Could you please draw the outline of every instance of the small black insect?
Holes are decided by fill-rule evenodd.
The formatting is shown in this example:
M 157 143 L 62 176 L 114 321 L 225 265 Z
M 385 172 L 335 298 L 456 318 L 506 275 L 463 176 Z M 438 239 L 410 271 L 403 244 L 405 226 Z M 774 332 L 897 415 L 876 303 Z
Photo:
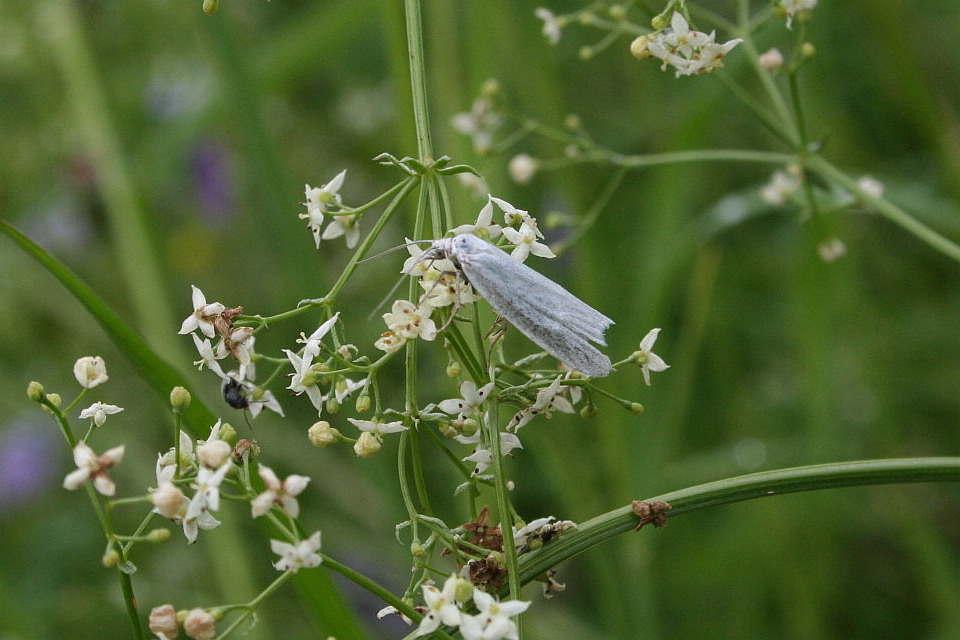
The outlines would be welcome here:
M 240 382 L 232 377 L 228 377 L 223 379 L 222 392 L 224 400 L 228 405 L 236 409 L 247 410 L 250 406 L 250 400 L 243 392 L 243 388 Z

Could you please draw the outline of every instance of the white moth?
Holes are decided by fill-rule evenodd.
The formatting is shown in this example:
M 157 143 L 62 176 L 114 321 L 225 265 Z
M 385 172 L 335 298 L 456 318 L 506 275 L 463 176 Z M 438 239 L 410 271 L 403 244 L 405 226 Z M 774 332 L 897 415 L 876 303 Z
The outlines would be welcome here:
M 575 369 L 593 377 L 604 377 L 611 371 L 611 360 L 589 342 L 605 345 L 604 330 L 615 322 L 585 303 L 556 283 L 515 259 L 503 251 L 472 234 L 462 234 L 454 237 L 437 240 L 421 255 L 421 259 L 449 259 L 475 289 L 503 317 L 546 352 Z

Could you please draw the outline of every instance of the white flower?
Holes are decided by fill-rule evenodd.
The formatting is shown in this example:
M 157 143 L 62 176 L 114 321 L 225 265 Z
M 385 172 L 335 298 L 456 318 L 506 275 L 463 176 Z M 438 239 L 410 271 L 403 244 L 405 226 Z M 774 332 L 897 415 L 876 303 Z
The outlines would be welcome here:
M 414 636 L 418 637 L 428 635 L 437 629 L 441 623 L 450 626 L 460 625 L 461 613 L 455 599 L 458 577 L 453 573 L 445 582 L 442 590 L 438 590 L 434 585 L 424 585 L 423 590 L 424 600 L 427 608 L 427 612 L 422 619 Z
M 758 57 L 758 62 L 763 69 L 770 71 L 776 71 L 780 69 L 784 62 L 784 58 L 780 50 L 774 47 L 769 49 Z
M 256 518 L 267 513 L 272 506 L 276 505 L 286 514 L 292 518 L 299 517 L 299 504 L 295 497 L 302 492 L 310 481 L 309 477 L 294 474 L 290 475 L 281 483 L 273 471 L 268 467 L 260 465 L 257 472 L 266 484 L 266 490 L 251 501 L 252 517 Z
M 308 337 L 305 337 L 301 332 L 301 338 L 296 342 L 304 344 L 303 350 L 304 356 L 309 355 L 311 359 L 319 356 L 320 352 L 321 341 L 337 321 L 339 316 L 339 311 L 328 320 L 323 323 Z
M 472 287 L 455 272 L 447 272 L 439 275 L 438 279 L 432 280 L 425 278 L 420 280 L 421 287 L 425 290 L 426 304 L 434 308 L 438 308 L 451 305 L 458 305 L 468 304 L 479 300 L 482 298 L 474 293 Z
M 188 518 L 183 518 L 181 523 L 183 531 L 188 543 L 192 544 L 196 541 L 199 529 L 206 530 L 212 530 L 222 523 L 213 516 L 208 511 L 203 510 L 196 517 Z
M 559 18 L 551 11 L 542 7 L 535 9 L 535 16 L 544 21 L 542 32 L 550 44 L 554 45 L 558 44 L 562 34 L 562 28 L 565 22 L 563 18 Z
M 209 339 L 205 338 L 202 341 L 195 333 L 191 333 L 194 342 L 201 359 L 192 363 L 197 366 L 198 370 L 202 370 L 205 365 L 221 378 L 226 377 L 218 362 L 212 346 Z
M 175 458 L 176 454 L 176 449 L 172 447 L 164 454 L 158 456 L 156 467 L 156 473 L 158 486 L 166 481 L 172 481 L 176 475 L 177 463 Z M 179 440 L 180 460 L 180 471 L 182 475 L 195 461 L 195 457 L 193 453 L 193 440 L 189 435 L 180 430 Z
M 259 398 L 251 401 L 249 407 L 251 417 L 255 419 L 264 408 L 272 411 L 283 417 L 284 415 L 283 409 L 274 395 L 271 391 L 267 390 L 262 393 Z
M 157 635 L 162 633 L 167 640 L 171 640 L 177 636 L 179 632 L 178 625 L 176 619 L 176 610 L 171 604 L 166 604 L 161 606 L 153 608 L 149 615 L 149 628 L 151 632 Z
M 520 227 L 525 223 L 534 230 L 535 234 L 539 238 L 543 237 L 539 230 L 534 218 L 530 216 L 528 212 L 517 208 L 513 205 L 499 198 L 489 196 L 489 202 L 496 204 L 504 215 L 505 225 L 513 227 Z
M 376 436 L 384 434 L 402 432 L 409 428 L 403 425 L 403 421 L 397 421 L 385 423 L 376 418 L 373 420 L 361 420 L 353 418 L 347 418 L 351 423 L 362 431 L 370 433 Z
M 490 99 L 483 97 L 478 97 L 474 102 L 470 112 L 457 114 L 452 117 L 451 124 L 456 131 L 462 134 L 471 136 L 475 151 L 480 154 L 484 154 L 491 150 L 494 132 L 499 128 L 503 120 L 502 116 L 494 110 L 494 106 Z
M 416 305 L 406 300 L 396 300 L 392 306 L 392 311 L 383 315 L 384 320 L 390 330 L 395 334 L 406 339 L 422 338 L 424 340 L 431 341 L 436 337 L 437 329 L 434 321 L 429 318 L 434 308 L 426 304 Z
M 661 31 L 646 42 L 646 48 L 649 53 L 663 61 L 662 69 L 665 70 L 668 65 L 675 67 L 677 77 L 708 72 L 723 65 L 722 58 L 743 40 L 739 38 L 721 44 L 715 43 L 715 31 L 708 34 L 690 29 L 686 20 L 680 12 L 674 12 L 671 21 L 671 27 Z
M 322 563 L 322 557 L 316 553 L 321 548 L 321 531 L 317 531 L 308 538 L 295 545 L 277 540 L 270 540 L 272 552 L 282 557 L 272 566 L 281 571 L 297 571 L 301 568 L 312 568 L 318 566 Z
M 574 409 L 570 401 L 560 395 L 565 391 L 566 387 L 561 387 L 560 383 L 564 376 L 558 376 L 549 386 L 538 391 L 534 404 L 522 410 L 515 415 L 507 427 L 508 431 L 515 431 L 524 426 L 539 414 L 555 410 L 565 413 L 574 413 Z
M 846 254 L 846 246 L 844 242 L 837 237 L 833 236 L 819 243 L 817 248 L 820 258 L 825 262 L 830 263 L 840 259 Z
M 405 343 L 406 339 L 397 335 L 392 331 L 388 331 L 381 334 L 381 336 L 374 344 L 375 347 L 387 353 L 393 353 L 399 350 Z
M 299 218 L 307 220 L 307 225 L 314 237 L 317 249 L 321 240 L 321 229 L 324 219 L 324 213 L 340 208 L 341 202 L 339 191 L 344 181 L 346 170 L 343 170 L 328 183 L 318 188 L 312 188 L 305 184 L 305 189 L 307 212 L 299 214 Z
M 348 248 L 353 248 L 357 245 L 360 233 L 358 224 L 361 216 L 353 214 L 338 215 L 327 227 L 323 233 L 322 239 L 327 240 L 345 236 L 346 244 Z
M 492 203 L 488 195 L 488 202 L 481 210 L 475 223 L 471 224 L 461 225 L 449 231 L 455 235 L 467 233 L 471 233 L 483 239 L 495 239 L 501 234 L 501 227 L 492 221 L 493 211 Z
M 518 549 L 526 545 L 531 538 L 538 538 L 543 540 L 560 534 L 569 529 L 576 528 L 577 524 L 570 520 L 556 521 L 555 516 L 548 516 L 536 519 L 519 529 L 514 529 L 514 540 L 515 544 Z
M 528 154 L 519 154 L 512 157 L 508 164 L 508 173 L 515 182 L 521 185 L 529 183 L 535 174 L 539 167 L 539 161 Z
M 781 0 L 779 4 L 787 18 L 786 26 L 792 29 L 792 19 L 798 14 L 804 11 L 811 11 L 817 4 L 817 0 Z
M 101 402 L 95 402 L 88 407 L 82 410 L 79 415 L 80 419 L 92 418 L 97 428 L 104 424 L 107 415 L 112 415 L 123 411 L 124 409 L 115 405 L 105 404 Z
M 184 520 L 190 520 L 197 518 L 205 510 L 218 510 L 220 499 L 219 488 L 232 463 L 228 460 L 216 470 L 212 470 L 204 466 L 199 467 L 196 478 L 196 492 L 189 505 Z
M 469 380 L 462 383 L 460 388 L 461 398 L 450 399 L 441 401 L 437 406 L 442 411 L 449 414 L 458 414 L 459 419 L 464 419 L 472 415 L 487 398 L 494 386 L 493 382 L 487 383 L 478 390 L 474 382 Z
M 284 350 L 294 369 L 288 388 L 297 396 L 306 392 L 316 410 L 321 411 L 326 398 L 317 386 L 315 377 L 311 371 L 312 355 L 305 353 L 303 358 L 289 350 Z
M 472 462 L 476 464 L 473 474 L 476 476 L 485 472 L 493 462 L 493 453 L 487 448 L 483 447 L 479 447 L 469 456 L 462 459 L 466 462 Z M 519 439 L 516 435 L 511 433 L 501 432 L 499 436 L 501 455 L 507 455 L 514 449 L 519 448 L 523 448 Z
M 465 616 L 460 626 L 460 630 L 465 640 L 498 640 L 502 638 L 517 640 L 518 634 L 516 625 L 511 618 L 525 611 L 531 603 L 515 600 L 500 602 L 486 592 L 476 589 L 473 593 L 474 602 L 478 610 L 478 614 L 474 616 Z
M 194 310 L 193 314 L 187 317 L 182 323 L 179 334 L 187 334 L 199 328 L 204 334 L 210 338 L 215 337 L 215 329 L 213 323 L 213 319 L 225 310 L 225 306 L 218 302 L 207 304 L 205 297 L 201 290 L 192 284 L 192 302 Z
M 510 242 L 515 245 L 515 249 L 511 252 L 511 256 L 520 262 L 524 262 L 528 255 L 532 253 L 537 256 L 547 258 L 553 258 L 555 255 L 548 246 L 538 241 L 539 231 L 524 221 L 519 230 L 508 227 L 503 228 L 503 235 Z
M 761 197 L 767 203 L 774 206 L 782 206 L 794 191 L 800 186 L 800 182 L 799 178 L 791 173 L 785 172 L 777 169 L 772 175 L 770 181 L 761 189 Z
M 367 383 L 365 379 L 354 381 L 345 377 L 341 377 L 337 382 L 334 389 L 334 396 L 338 403 L 342 404 L 347 399 L 355 392 L 365 387 Z
M 215 349 L 215 358 L 220 359 L 225 357 L 229 354 L 240 364 L 240 368 L 245 372 L 246 368 L 252 364 L 251 355 L 253 352 L 253 328 L 248 326 L 233 328 L 230 332 L 229 336 L 223 336 Z
M 107 381 L 108 379 L 103 358 L 99 356 L 89 356 L 80 358 L 76 361 L 73 370 L 75 377 L 80 385 L 87 389 L 93 388 Z
M 660 328 L 654 328 L 648 332 L 639 345 L 639 350 L 632 354 L 633 359 L 640 365 L 646 385 L 650 386 L 650 372 L 661 372 L 665 370 L 669 367 L 660 356 L 651 351 L 660 331 Z
M 407 249 L 410 255 L 404 263 L 401 273 L 424 277 L 431 271 L 434 275 L 434 280 L 441 273 L 446 273 L 455 271 L 455 267 L 451 261 L 447 259 L 423 259 L 422 256 L 424 250 L 408 238 L 405 238 Z
M 64 488 L 73 491 L 89 480 L 92 480 L 95 489 L 104 496 L 112 496 L 115 492 L 115 483 L 107 476 L 110 468 L 121 461 L 124 453 L 124 444 L 108 450 L 99 456 L 85 443 L 81 441 L 74 447 L 73 456 L 77 468 L 66 476 L 63 483 Z

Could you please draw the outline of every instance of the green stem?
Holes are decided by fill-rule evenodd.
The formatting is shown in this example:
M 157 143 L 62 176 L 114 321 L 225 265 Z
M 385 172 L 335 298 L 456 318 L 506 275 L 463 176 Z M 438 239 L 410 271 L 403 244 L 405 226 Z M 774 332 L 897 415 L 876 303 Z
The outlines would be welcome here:
M 419 160 L 424 164 L 429 166 L 433 159 L 432 139 L 430 135 L 424 60 L 422 22 L 420 0 L 405 0 L 404 2 L 411 85 L 413 100 L 413 107 L 417 139 Z
M 905 211 L 885 199 L 866 192 L 860 188 L 856 181 L 818 155 L 810 155 L 803 159 L 805 167 L 832 181 L 848 190 L 881 215 L 937 250 L 955 260 L 960 262 L 960 245 L 931 229 Z
M 648 501 L 664 500 L 673 507 L 667 514 L 670 518 L 707 507 L 788 493 L 854 486 L 922 482 L 960 482 L 960 457 L 940 457 L 936 458 L 910 458 L 855 461 L 798 467 L 750 474 L 699 485 L 649 498 Z M 615 536 L 633 530 L 639 522 L 629 505 L 614 510 L 580 524 L 576 530 L 536 552 L 526 555 L 521 559 L 520 578 L 523 583 L 528 582 L 562 561 Z

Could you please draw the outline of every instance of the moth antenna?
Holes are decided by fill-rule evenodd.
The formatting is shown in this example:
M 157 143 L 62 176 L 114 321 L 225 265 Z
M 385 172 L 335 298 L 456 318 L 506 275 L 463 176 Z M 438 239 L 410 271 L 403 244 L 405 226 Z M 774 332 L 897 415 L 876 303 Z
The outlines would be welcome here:
M 385 255 L 407 247 L 413 245 L 425 243 L 432 243 L 434 240 L 425 239 L 421 240 L 415 240 L 391 247 L 374 255 L 358 260 L 356 264 L 359 264 L 376 259 Z
M 395 283 L 384 297 L 367 316 L 367 322 L 371 321 L 376 313 L 389 301 L 404 280 L 404 276 L 400 276 Z

